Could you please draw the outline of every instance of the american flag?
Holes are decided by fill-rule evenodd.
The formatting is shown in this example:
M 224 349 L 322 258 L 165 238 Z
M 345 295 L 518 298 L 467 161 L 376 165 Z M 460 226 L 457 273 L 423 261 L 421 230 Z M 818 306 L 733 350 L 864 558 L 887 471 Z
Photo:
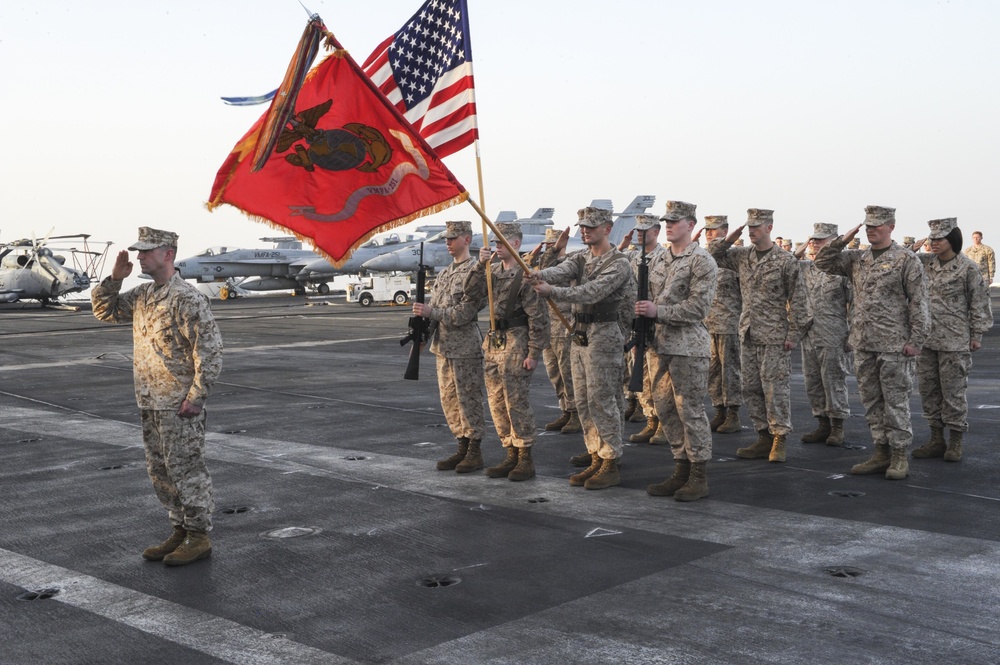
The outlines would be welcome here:
M 417 130 L 440 157 L 449 155 L 473 143 L 478 137 L 471 50 L 466 0 L 428 0 L 402 28 L 379 45 L 364 63 L 363 70 L 383 93 Z

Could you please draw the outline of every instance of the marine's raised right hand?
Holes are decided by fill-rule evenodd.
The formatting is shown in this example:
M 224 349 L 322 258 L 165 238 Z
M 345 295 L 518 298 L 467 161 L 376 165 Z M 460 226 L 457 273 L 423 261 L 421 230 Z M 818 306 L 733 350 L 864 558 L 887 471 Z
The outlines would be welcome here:
M 123 280 L 131 274 L 133 269 L 133 264 L 129 259 L 129 252 L 126 250 L 121 250 L 118 254 L 114 265 L 112 269 L 112 279 L 117 280 Z

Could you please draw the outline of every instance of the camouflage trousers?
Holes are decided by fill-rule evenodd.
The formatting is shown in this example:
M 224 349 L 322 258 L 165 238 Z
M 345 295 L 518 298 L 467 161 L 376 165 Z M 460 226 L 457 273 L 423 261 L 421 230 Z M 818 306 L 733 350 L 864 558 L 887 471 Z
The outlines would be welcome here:
M 825 416 L 830 418 L 843 419 L 850 417 L 850 411 L 846 378 L 849 371 L 847 354 L 842 347 L 817 347 L 807 335 L 801 342 L 802 363 L 806 392 L 809 399 L 813 416 Z
M 670 443 L 674 459 L 686 459 L 692 462 L 705 462 L 711 459 L 712 451 L 711 432 L 704 405 L 709 369 L 709 358 L 663 355 L 649 353 L 649 372 L 652 376 L 653 393 L 656 405 L 667 438 Z
M 866 410 L 866 418 L 875 444 L 887 444 L 894 448 L 906 448 L 912 441 L 912 430 L 909 400 L 912 390 L 912 384 L 915 362 L 901 353 L 855 351 L 855 371 L 862 402 Z
M 708 382 L 708 392 L 713 406 L 738 406 L 742 404 L 742 384 L 739 334 L 711 334 L 710 360 Z
M 968 378 L 971 365 L 971 352 L 952 352 L 931 350 L 924 347 L 916 360 L 919 390 L 925 418 L 930 426 L 963 432 L 968 430 L 968 407 L 967 396 Z
M 624 398 L 621 388 L 621 378 L 623 371 L 621 347 L 603 350 L 592 343 L 588 346 L 573 345 L 571 351 L 573 380 L 578 414 L 583 428 L 584 440 L 590 454 L 597 454 L 603 459 L 618 459 L 622 453 Z
M 487 352 L 484 361 L 484 376 L 488 400 L 493 422 L 502 445 L 506 447 L 529 447 L 535 443 L 536 427 L 533 412 L 528 400 L 530 380 L 533 372 L 525 369 L 523 365 L 524 358 L 520 354 Z
M 477 357 L 452 359 L 437 355 L 437 372 L 439 392 L 443 411 L 452 435 L 456 438 L 466 437 L 472 440 L 482 440 L 485 433 L 485 412 L 483 404 L 483 390 L 484 380 L 482 359 Z
M 792 429 L 790 417 L 790 352 L 784 350 L 783 345 L 755 345 L 745 341 L 741 347 L 742 391 L 743 399 L 756 431 L 768 430 L 773 435 L 787 435 Z
M 575 397 L 572 380 L 570 338 L 551 336 L 550 341 L 550 347 L 543 351 L 543 359 L 547 374 L 559 400 L 560 410 L 572 413 L 576 412 Z
M 156 496 L 167 510 L 170 523 L 195 532 L 209 532 L 212 528 L 212 512 L 214 508 L 212 481 L 204 459 L 206 410 L 202 410 L 198 416 L 187 418 L 179 417 L 174 410 L 142 409 L 140 413 L 147 468 Z

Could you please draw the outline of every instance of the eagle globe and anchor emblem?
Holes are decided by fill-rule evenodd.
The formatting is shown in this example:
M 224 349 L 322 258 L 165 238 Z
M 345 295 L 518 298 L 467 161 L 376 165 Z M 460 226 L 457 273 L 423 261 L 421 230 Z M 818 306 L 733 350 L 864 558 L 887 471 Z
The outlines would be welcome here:
M 349 123 L 338 129 L 323 129 L 316 126 L 321 117 L 327 113 L 332 105 L 332 98 L 323 103 L 294 115 L 289 120 L 290 128 L 286 127 L 279 136 L 275 149 L 278 154 L 294 147 L 294 153 L 284 156 L 288 163 L 311 172 L 317 167 L 331 171 L 342 171 L 354 169 L 364 172 L 374 172 L 391 159 L 393 151 L 383 134 L 375 128 L 359 123 Z M 302 145 L 299 140 L 304 140 L 307 145 Z

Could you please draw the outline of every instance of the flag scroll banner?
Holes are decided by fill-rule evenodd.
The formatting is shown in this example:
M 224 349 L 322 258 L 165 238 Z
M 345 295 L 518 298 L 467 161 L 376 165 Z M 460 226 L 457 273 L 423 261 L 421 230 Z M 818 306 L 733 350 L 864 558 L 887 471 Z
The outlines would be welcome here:
M 294 111 L 280 128 L 274 148 L 259 171 L 252 172 L 251 161 L 269 114 L 262 116 L 233 149 L 218 172 L 207 205 L 210 210 L 226 202 L 250 216 L 282 228 L 309 242 L 337 266 L 342 265 L 354 249 L 376 233 L 466 201 L 468 193 L 407 121 L 380 94 L 345 50 L 328 35 L 337 49 L 308 74 L 296 97 Z
M 440 157 L 445 157 L 473 143 L 478 135 L 467 0 L 427 0 L 403 27 L 380 44 L 364 63 L 363 68 L 373 82 L 419 132 Z

